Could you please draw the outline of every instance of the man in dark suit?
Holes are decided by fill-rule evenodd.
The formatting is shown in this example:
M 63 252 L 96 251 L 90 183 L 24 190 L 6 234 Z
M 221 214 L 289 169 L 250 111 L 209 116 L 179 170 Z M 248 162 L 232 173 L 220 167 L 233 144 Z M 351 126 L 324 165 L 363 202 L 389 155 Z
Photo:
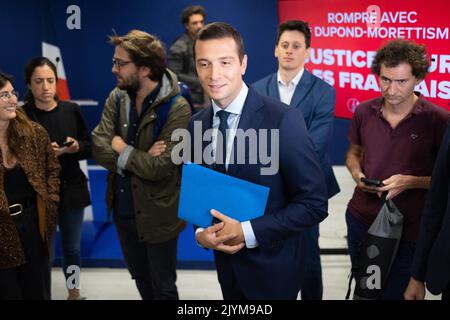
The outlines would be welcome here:
M 311 32 L 307 23 L 299 20 L 292 20 L 282 23 L 279 27 L 275 50 L 275 55 L 278 60 L 279 71 L 255 82 L 252 86 L 258 93 L 276 98 L 293 108 L 301 110 L 309 133 L 314 144 L 326 181 L 328 197 L 329 198 L 339 193 L 340 189 L 333 171 L 328 153 L 328 146 L 332 134 L 336 93 L 334 88 L 305 69 L 305 61 L 309 56 L 309 51 L 311 39 Z M 305 232 L 305 254 L 308 261 L 302 286 L 301 294 L 302 300 L 322 300 L 323 289 L 319 241 L 319 225 L 315 224 Z
M 432 176 L 430 187 L 422 214 L 421 228 L 413 262 L 410 281 L 404 295 L 406 300 L 422 300 L 425 296 L 425 282 L 429 291 L 436 295 L 442 293 L 442 300 L 450 300 L 450 191 L 449 187 L 450 175 L 450 126 L 449 126 L 443 139 L 439 153 L 436 160 Z
M 197 35 L 194 44 L 196 67 L 201 84 L 212 100 L 212 106 L 196 114 L 191 121 L 189 128 L 192 140 L 200 140 L 206 130 L 213 128 L 212 151 L 215 162 L 213 169 L 238 178 L 269 187 L 270 191 L 264 216 L 247 221 L 239 222 L 215 210 L 210 210 L 217 223 L 205 229 L 196 229 L 196 240 L 203 247 L 213 249 L 220 283 L 224 299 L 296 299 L 300 286 L 300 271 L 304 264 L 302 252 L 303 230 L 322 221 L 327 215 L 326 185 L 318 160 L 301 114 L 298 110 L 287 108 L 276 100 L 262 96 L 244 84 L 242 77 L 248 65 L 241 36 L 233 27 L 224 23 L 213 23 L 204 27 Z M 246 141 L 244 151 L 236 145 L 236 128 L 247 132 L 254 131 L 259 139 L 264 132 L 270 132 L 265 145 L 258 140 L 259 150 L 268 148 L 276 168 L 267 175 L 267 163 L 258 157 L 256 164 L 250 161 L 249 147 L 251 142 Z M 192 160 L 208 167 L 207 161 L 202 157 L 207 146 L 203 140 L 203 147 L 197 152 L 202 154 L 191 154 Z M 194 126 L 201 127 L 202 136 L 195 136 Z M 244 164 L 235 159 L 246 159 Z M 221 193 L 219 185 L 217 191 Z

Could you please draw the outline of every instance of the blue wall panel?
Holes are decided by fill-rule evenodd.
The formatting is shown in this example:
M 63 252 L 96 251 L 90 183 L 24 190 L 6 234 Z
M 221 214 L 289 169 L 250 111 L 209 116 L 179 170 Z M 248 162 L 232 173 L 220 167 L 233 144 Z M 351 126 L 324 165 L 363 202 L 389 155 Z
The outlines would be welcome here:
M 194 4 L 202 4 L 207 10 L 207 22 L 222 21 L 230 23 L 238 29 L 243 36 L 249 60 L 245 81 L 251 83 L 276 70 L 276 60 L 273 54 L 278 21 L 277 8 L 277 0 L 202 0 L 198 1 L 180 0 L 151 1 L 137 0 L 130 1 L 120 0 L 107 1 L 53 0 L 20 0 L 2 3 L 0 37 L 2 44 L 0 52 L 0 69 L 15 76 L 15 86 L 23 94 L 25 90 L 23 71 L 26 61 L 35 56 L 41 55 L 41 40 L 50 38 L 56 41 L 60 48 L 72 99 L 82 100 L 87 99 L 98 101 L 99 106 L 84 106 L 82 110 L 90 129 L 94 128 L 100 118 L 103 103 L 115 84 L 115 79 L 111 72 L 111 60 L 114 48 L 107 43 L 108 35 L 113 34 L 113 29 L 119 34 L 124 34 L 134 28 L 145 30 L 158 36 L 168 46 L 184 31 L 179 19 L 182 8 Z M 106 225 L 106 210 L 104 202 L 106 171 L 98 170 L 90 170 L 90 182 L 93 201 L 94 221 L 85 223 L 82 244 L 82 252 L 85 264 L 117 266 L 123 264 L 115 231 L 112 225 Z M 195 244 L 192 226 L 188 225 L 184 232 L 180 235 L 178 255 L 181 267 L 201 266 L 212 267 L 212 252 L 200 248 Z M 335 133 L 330 149 L 332 159 L 335 164 L 342 164 L 348 121 L 335 119 Z M 81 10 L 81 30 L 69 30 L 66 26 L 66 21 L 69 16 L 66 12 L 68 5 L 78 5 Z M 59 238 L 56 242 L 57 253 L 59 253 Z

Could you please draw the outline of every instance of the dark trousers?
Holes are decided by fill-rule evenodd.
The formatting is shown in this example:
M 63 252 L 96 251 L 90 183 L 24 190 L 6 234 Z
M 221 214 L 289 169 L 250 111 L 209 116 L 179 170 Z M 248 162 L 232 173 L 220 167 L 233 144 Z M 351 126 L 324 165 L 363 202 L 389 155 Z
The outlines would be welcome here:
M 236 277 L 230 260 L 226 253 L 214 251 L 215 262 L 222 294 L 224 300 L 248 300 L 245 296 L 238 282 Z
M 450 301 L 450 282 L 444 290 L 445 291 L 443 291 L 441 299 L 445 301 Z
M 79 209 L 59 210 L 58 215 L 58 224 L 61 236 L 62 262 L 63 272 L 66 279 L 72 274 L 67 272 L 69 266 L 76 266 L 81 267 L 81 261 L 80 246 L 84 212 L 84 208 Z
M 319 240 L 319 224 L 317 224 L 304 231 L 304 237 L 305 271 L 304 271 L 301 289 L 301 300 L 322 300 L 323 291 L 322 274 Z
M 165 242 L 155 244 L 151 244 L 139 241 L 136 225 L 136 220 L 133 218 L 125 218 L 114 213 L 114 220 L 122 251 L 129 271 L 136 284 L 138 290 L 143 300 L 178 300 L 178 293 L 176 285 L 176 277 L 177 237 Z
M 234 278 L 233 278 L 230 283 L 220 283 L 220 285 L 224 301 L 225 300 L 248 300 L 243 293 L 237 283 L 236 279 Z
M 392 264 L 388 277 L 384 286 L 383 293 L 381 297 L 382 300 L 403 300 L 403 295 L 408 285 L 411 274 L 411 268 L 413 260 L 415 248 L 415 243 L 407 241 L 400 241 L 399 247 L 395 258 Z M 351 258 L 352 268 L 358 265 L 359 250 L 366 234 L 370 226 L 363 223 L 354 217 L 348 209 L 346 213 L 346 218 L 348 233 L 347 242 L 348 240 L 348 250 Z
M 25 255 L 26 263 L 17 267 L 4 269 L 0 269 L 0 300 L 50 300 L 50 270 L 48 253 L 40 235 L 38 225 L 37 211 L 35 206 L 30 206 L 18 216 L 13 217 Z

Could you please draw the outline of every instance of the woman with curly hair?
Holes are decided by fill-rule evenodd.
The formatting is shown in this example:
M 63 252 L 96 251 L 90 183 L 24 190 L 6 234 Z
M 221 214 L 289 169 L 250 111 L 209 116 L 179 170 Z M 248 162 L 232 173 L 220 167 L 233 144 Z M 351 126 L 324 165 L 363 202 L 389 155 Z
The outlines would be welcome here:
M 18 93 L 14 89 L 11 78 L 0 72 L 0 253 L 0 299 L 38 299 L 46 300 L 50 299 L 50 277 L 49 256 L 52 238 L 56 223 L 57 207 L 59 199 L 59 177 L 60 167 L 54 153 L 48 136 L 45 130 L 38 124 L 30 121 L 22 110 L 17 107 Z

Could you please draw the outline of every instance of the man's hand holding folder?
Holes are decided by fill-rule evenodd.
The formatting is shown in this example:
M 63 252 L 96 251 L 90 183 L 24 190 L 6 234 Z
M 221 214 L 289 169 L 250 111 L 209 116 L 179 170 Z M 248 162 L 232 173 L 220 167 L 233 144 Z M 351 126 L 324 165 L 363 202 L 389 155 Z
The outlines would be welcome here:
M 213 225 L 196 234 L 196 240 L 203 247 L 225 252 L 229 254 L 233 254 L 241 250 L 245 245 L 244 237 L 240 221 L 230 218 L 216 210 L 212 209 L 210 214 L 223 222 L 221 222 Z
M 179 218 L 206 229 L 196 232 L 196 240 L 201 246 L 233 254 L 240 250 L 246 245 L 243 230 L 241 223 L 262 216 L 264 212 L 269 192 L 269 188 L 214 171 L 196 164 L 188 164 L 183 166 L 183 170 L 180 197 L 179 212 Z M 213 225 L 214 217 L 222 222 Z
M 179 218 L 187 221 L 197 226 L 205 228 L 211 226 L 214 214 L 209 213 L 212 209 L 223 212 L 223 217 L 230 217 L 240 222 L 250 220 L 262 216 L 264 213 L 269 192 L 269 188 L 224 174 L 215 171 L 196 164 L 183 165 L 179 207 L 178 214 Z

